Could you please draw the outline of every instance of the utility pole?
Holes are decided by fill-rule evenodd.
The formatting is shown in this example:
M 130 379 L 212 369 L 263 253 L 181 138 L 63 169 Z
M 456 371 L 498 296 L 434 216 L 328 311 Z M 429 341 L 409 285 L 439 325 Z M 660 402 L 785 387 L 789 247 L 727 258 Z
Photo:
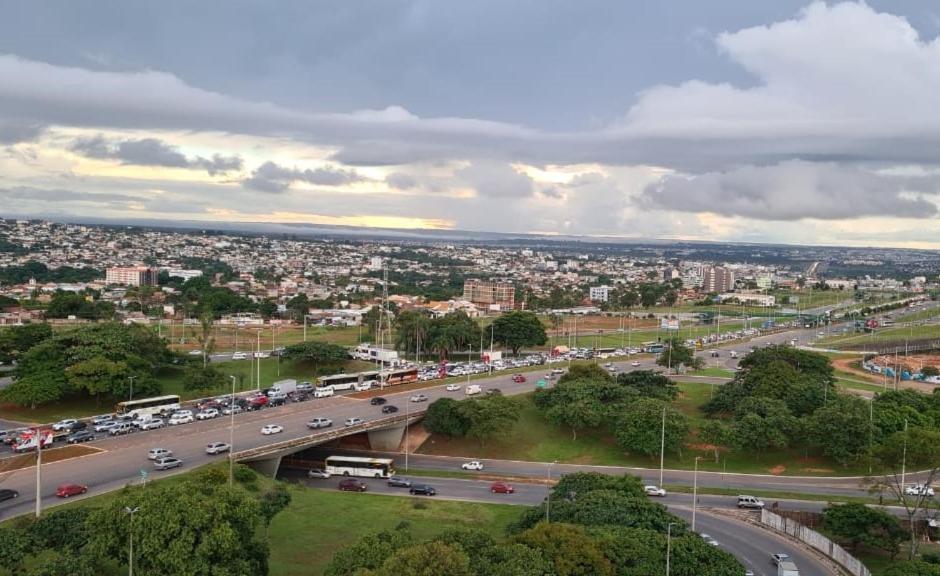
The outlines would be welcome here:
M 35 515 L 38 520 L 41 514 L 42 499 L 41 488 L 41 460 L 43 437 L 43 432 L 41 428 L 35 428 L 37 444 L 36 479 L 36 490 Z
M 129 382 L 130 382 L 129 395 L 129 400 L 133 400 L 133 388 L 134 380 L 137 376 L 128 376 Z
M 261 366 L 260 343 L 261 329 L 259 329 L 257 333 L 257 342 L 256 346 L 257 350 L 256 356 L 257 374 L 257 386 L 260 391 L 260 370 Z
M 901 486 L 902 492 L 904 489 L 906 478 L 906 454 L 907 450 L 908 430 L 908 420 L 909 419 L 905 418 L 904 433 L 904 438 L 902 454 Z
M 666 413 L 666 408 L 664 405 L 662 415 L 661 442 L 660 474 L 659 475 L 659 488 L 662 488 L 663 484 L 664 466 L 665 431 Z
M 677 523 L 669 523 L 667 526 L 667 542 L 666 561 L 666 565 L 665 576 L 670 576 L 671 542 L 671 528 Z
M 133 524 L 134 514 L 139 511 L 139 507 L 131 508 L 126 506 L 123 511 L 130 516 L 129 539 L 129 556 L 128 554 L 129 570 L 128 575 L 133 576 L 133 562 L 134 558 L 133 549 Z
M 232 390 L 229 407 L 230 413 L 230 431 L 229 454 L 229 486 L 233 485 L 234 449 L 234 435 L 235 395 L 236 375 L 232 375 L 230 376 L 232 383 Z
M 546 522 L 550 524 L 550 510 L 551 488 L 551 470 L 553 465 L 557 463 L 557 460 L 556 460 L 548 464 L 547 471 L 547 484 L 548 494 L 546 502 Z
M 696 520 L 697 500 L 697 481 L 698 463 L 701 458 L 703 458 L 700 456 L 695 457 L 694 466 L 693 489 L 693 497 L 692 512 L 691 529 L 694 533 L 695 529 Z

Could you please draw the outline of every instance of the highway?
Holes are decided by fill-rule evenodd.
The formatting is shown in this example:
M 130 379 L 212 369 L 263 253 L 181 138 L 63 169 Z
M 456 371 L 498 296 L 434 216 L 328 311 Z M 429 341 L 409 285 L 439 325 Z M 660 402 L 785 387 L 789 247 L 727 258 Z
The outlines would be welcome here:
M 790 541 L 770 531 L 759 528 L 740 520 L 711 512 L 709 508 L 729 508 L 730 498 L 700 495 L 696 518 L 696 531 L 710 535 L 717 540 L 722 548 L 730 552 L 758 576 L 776 576 L 776 569 L 770 562 L 770 555 L 776 553 L 788 553 L 800 568 L 801 576 L 827 576 L 835 574 L 814 556 Z M 491 494 L 489 481 L 446 478 L 408 477 L 412 482 L 433 485 L 438 495 L 429 498 L 533 506 L 541 504 L 549 494 L 545 484 L 513 483 L 516 492 L 512 494 Z M 690 522 L 692 499 L 690 494 L 671 494 L 661 500 L 672 512 Z M 301 472 L 290 470 L 282 473 L 281 478 L 300 483 L 315 489 L 336 490 L 337 479 L 307 479 Z M 400 497 L 410 497 L 407 488 L 389 487 L 384 480 L 365 479 L 369 492 Z M 814 503 L 803 503 L 809 505 L 807 509 L 819 509 Z

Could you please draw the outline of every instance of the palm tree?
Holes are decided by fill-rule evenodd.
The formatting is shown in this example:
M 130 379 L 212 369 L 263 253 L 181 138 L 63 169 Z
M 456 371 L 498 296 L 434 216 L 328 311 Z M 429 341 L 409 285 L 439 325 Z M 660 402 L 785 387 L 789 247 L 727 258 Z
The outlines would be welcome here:
M 215 348 L 215 338 L 212 333 L 213 323 L 213 316 L 207 313 L 200 316 L 200 330 L 197 334 L 193 329 L 192 334 L 195 339 L 199 343 L 203 358 L 203 368 L 207 366 L 209 354 L 210 356 Z

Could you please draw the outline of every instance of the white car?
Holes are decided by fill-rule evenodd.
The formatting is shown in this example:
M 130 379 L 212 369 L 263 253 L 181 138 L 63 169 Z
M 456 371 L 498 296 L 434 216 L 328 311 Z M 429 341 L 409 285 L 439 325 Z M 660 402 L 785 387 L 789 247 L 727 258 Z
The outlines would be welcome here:
M 905 494 L 911 496 L 921 496 L 934 497 L 934 489 L 931 487 L 918 484 L 910 486 L 905 489 Z
M 147 456 L 149 460 L 156 460 L 172 456 L 174 454 L 171 450 L 164 448 L 154 448 L 150 449 Z
M 665 489 L 659 487 L 654 485 L 648 485 L 644 487 L 644 492 L 650 496 L 665 497 L 666 493 Z
M 223 408 L 222 413 L 225 415 L 231 415 L 234 411 L 234 414 L 239 414 L 243 412 L 243 410 L 240 405 L 236 404 L 232 407 L 227 407 Z
M 445 389 L 449 392 L 458 391 L 462 388 L 460 384 L 452 383 L 453 384 L 448 384 Z
M 360 424 L 364 423 L 363 422 L 362 418 L 356 417 L 350 417 L 345 420 L 344 423 L 345 426 L 352 426 Z
M 214 442 L 207 445 L 206 449 L 206 453 L 210 455 L 214 455 L 230 451 L 231 448 L 229 444 L 222 442 Z
M 220 414 L 218 410 L 214 408 L 209 408 L 199 412 L 195 417 L 199 420 L 206 420 L 215 418 L 219 416 Z
M 64 430 L 69 429 L 78 422 L 76 419 L 65 419 L 54 423 L 52 427 L 54 431 L 60 431 Z
M 172 426 L 184 424 L 193 422 L 194 418 L 192 413 L 187 411 L 188 412 L 179 412 L 172 415 L 168 422 L 168 424 Z
M 275 424 L 269 424 L 262 427 L 261 430 L 262 435 L 268 435 L 275 434 L 283 432 L 283 427 L 279 425 Z
M 243 360 L 247 359 L 247 354 L 243 352 L 237 352 L 232 355 L 232 360 Z
M 428 397 L 424 394 L 418 394 L 411 396 L 410 401 L 415 403 L 424 402 L 428 401 Z
M 465 470 L 476 471 L 482 471 L 484 468 L 483 464 L 479 461 L 472 461 L 461 464 L 461 468 Z
M 188 355 L 193 356 L 202 356 L 203 352 L 202 350 L 193 350 L 189 352 L 188 351 Z
M 638 361 L 635 360 L 631 362 L 631 366 L 634 367 L 640 367 L 641 365 L 642 364 Z
M 165 422 L 160 418 L 153 418 L 141 421 L 137 425 L 140 430 L 144 431 L 153 429 L 157 429 L 165 427 Z
M 263 359 L 270 358 L 270 353 L 268 352 L 256 352 L 252 355 L 257 359 Z

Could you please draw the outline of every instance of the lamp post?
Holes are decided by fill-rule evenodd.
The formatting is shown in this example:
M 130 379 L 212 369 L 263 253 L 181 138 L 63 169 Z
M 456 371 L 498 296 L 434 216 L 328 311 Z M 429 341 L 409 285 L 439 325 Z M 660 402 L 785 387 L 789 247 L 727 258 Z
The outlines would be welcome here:
M 669 523 L 667 526 L 667 540 L 666 563 L 665 576 L 670 576 L 671 545 L 671 528 L 677 523 Z
M 557 463 L 557 460 L 556 460 L 548 464 L 547 471 L 547 484 L 548 494 L 546 502 L 546 522 L 550 524 L 550 510 L 551 488 L 550 481 L 551 483 L 551 470 L 553 465 Z
M 129 381 L 130 385 L 129 392 L 129 400 L 133 400 L 133 386 L 136 376 L 131 375 L 133 376 L 128 376 Z
M 693 489 L 693 497 L 692 514 L 691 529 L 694 533 L 695 529 L 696 520 L 697 498 L 697 479 L 698 463 L 701 458 L 703 458 L 700 456 L 695 457 L 694 466 Z
M 662 488 L 663 484 L 664 462 L 665 434 L 666 412 L 666 408 L 664 405 L 662 415 L 661 440 L 661 454 L 660 463 L 659 484 L 659 488 Z
M 35 430 L 37 452 L 36 469 L 36 490 L 35 515 L 38 520 L 41 514 L 42 499 L 41 494 L 41 458 L 43 439 L 43 430 L 38 427 Z
M 234 426 L 235 390 L 236 378 L 235 374 L 230 376 L 232 383 L 232 390 L 229 407 L 230 413 L 230 431 L 229 454 L 229 486 L 233 485 L 233 472 L 234 458 L 233 456 L 234 448 L 233 444 L 234 440 Z
M 131 508 L 126 506 L 123 511 L 130 516 L 129 539 L 129 553 L 128 557 L 129 565 L 129 576 L 133 576 L 133 562 L 134 558 L 133 549 L 133 524 L 134 514 L 139 511 L 139 507 Z

